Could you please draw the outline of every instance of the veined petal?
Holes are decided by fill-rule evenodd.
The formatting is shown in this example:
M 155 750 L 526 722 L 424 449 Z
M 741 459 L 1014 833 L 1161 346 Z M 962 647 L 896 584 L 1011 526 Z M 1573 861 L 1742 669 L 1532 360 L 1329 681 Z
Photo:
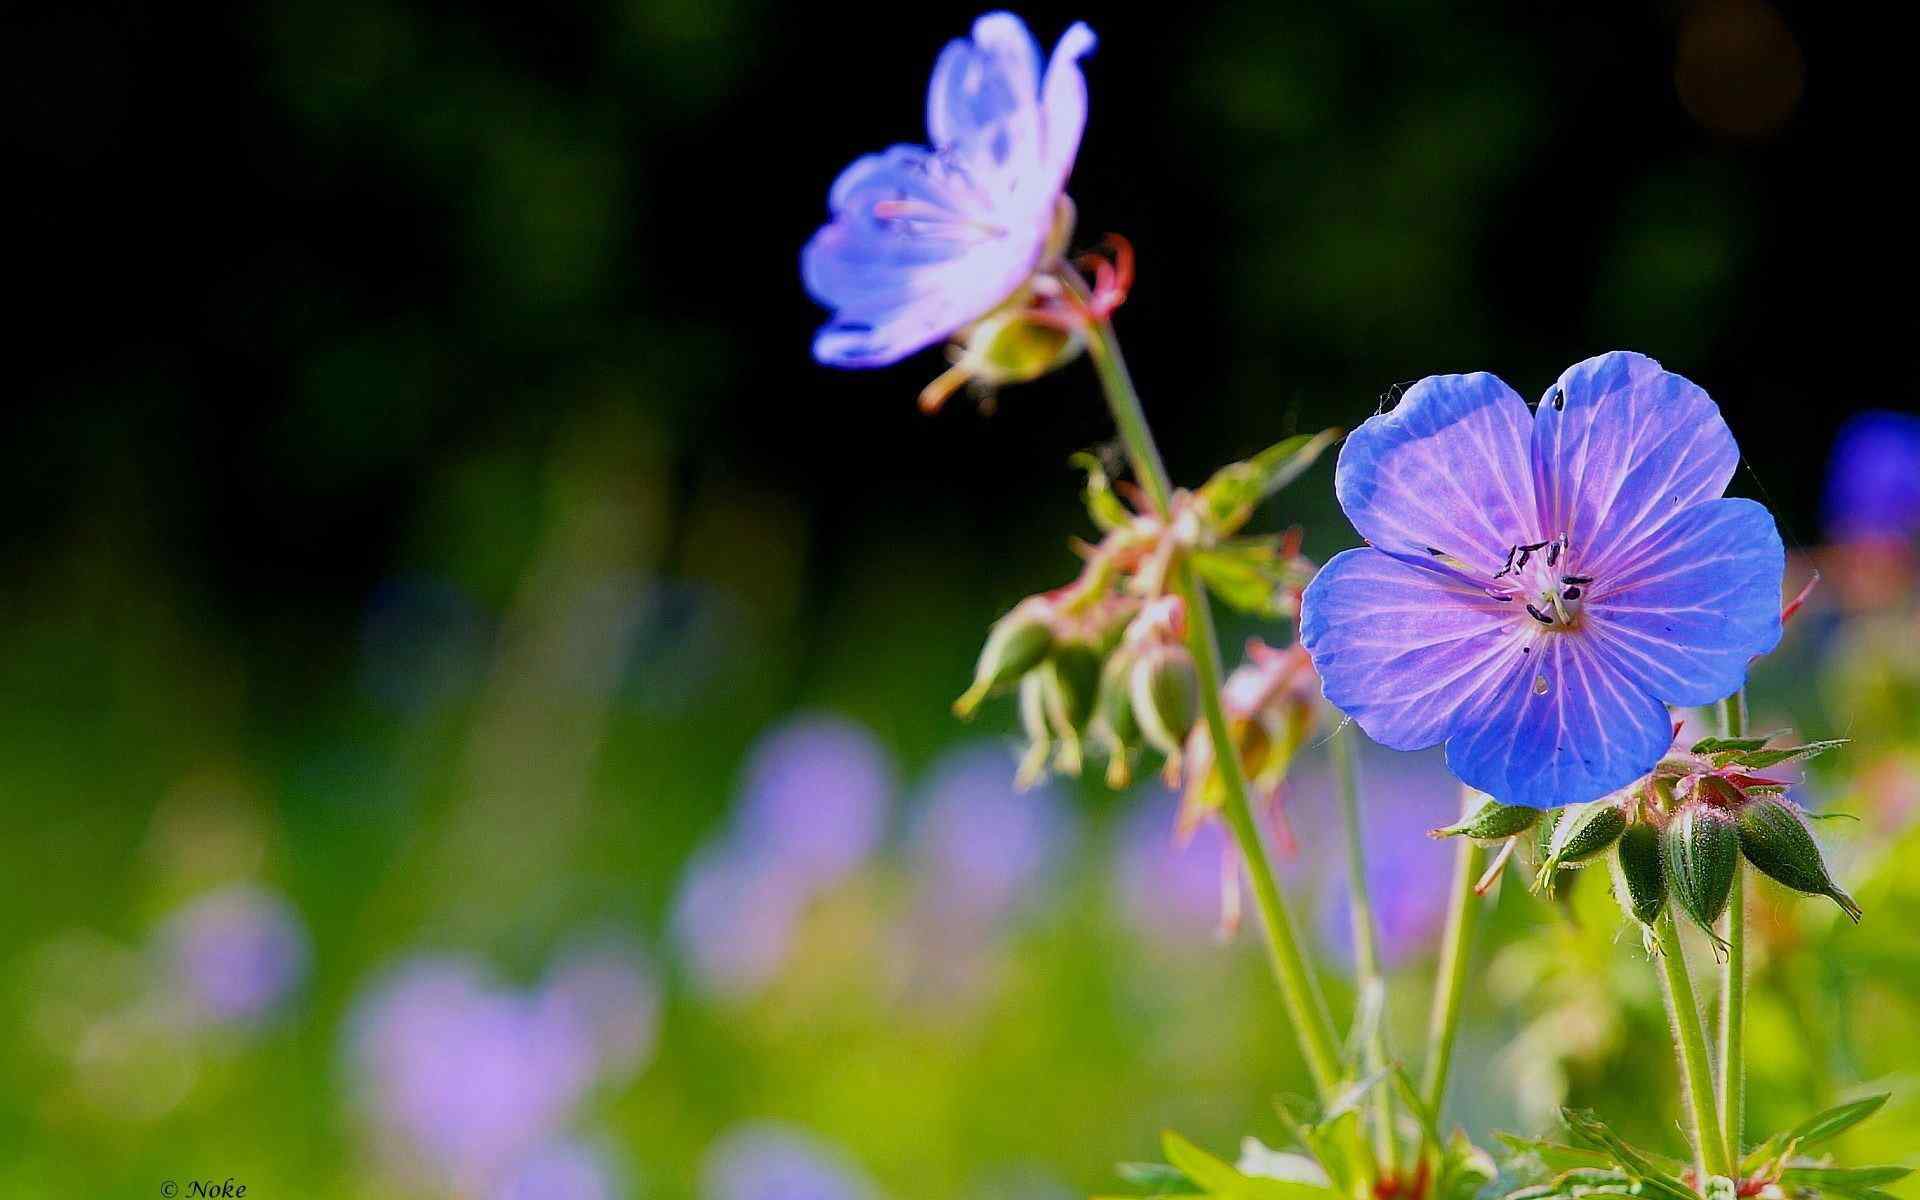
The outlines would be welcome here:
M 936 155 L 920 147 L 896 146 L 884 153 L 862 157 L 842 173 L 831 191 L 834 219 L 816 233 L 802 252 L 802 279 L 813 298 L 838 311 L 816 337 L 814 356 L 828 365 L 856 367 L 885 365 L 943 339 L 998 307 L 1026 282 L 1044 246 L 1048 227 L 1037 222 L 1000 226 L 975 214 L 987 207 L 971 181 Z M 886 216 L 885 203 L 912 204 L 909 217 Z
M 1027 175 L 1041 162 L 1040 63 L 1037 46 L 1022 20 L 1008 12 L 993 12 L 977 19 L 970 40 L 956 39 L 945 48 L 938 60 L 929 87 L 927 120 L 931 143 L 939 150 L 958 149 L 969 162 L 977 161 L 985 171 Z
M 1043 135 L 1041 156 L 1054 191 L 1063 188 L 1070 172 L 1082 137 L 1087 113 L 1087 88 L 1078 61 L 1092 52 L 1098 42 L 1095 33 L 1083 22 L 1077 22 L 1063 34 L 1053 51 L 1042 86 Z
M 1368 541 L 1383 549 L 1411 554 L 1445 553 L 1490 576 L 1501 566 L 1513 544 L 1541 541 L 1528 447 L 1532 420 L 1524 401 L 1493 374 L 1476 374 L 1427 377 L 1408 390 L 1394 410 L 1369 418 L 1345 441 L 1336 470 L 1336 493 L 1350 520 Z
M 1612 351 L 1569 367 L 1538 405 L 1532 441 L 1541 519 L 1547 537 L 1566 532 L 1582 573 L 1605 577 L 1617 558 L 1685 507 L 1722 495 L 1738 463 L 1738 449 L 1715 403 L 1702 389 L 1642 354 Z
M 1590 638 L 1579 632 L 1531 633 L 1527 653 L 1509 656 L 1504 676 L 1484 691 L 1479 706 L 1461 716 L 1457 731 L 1446 744 L 1448 766 L 1459 779 L 1505 804 L 1544 808 L 1589 801 L 1632 783 L 1653 768 L 1673 739 L 1668 709 L 1611 661 Z
M 1317 573 L 1303 594 L 1299 638 L 1311 657 L 1328 701 L 1357 721 L 1373 740 L 1399 751 L 1433 746 L 1453 732 L 1461 715 L 1483 702 L 1485 689 L 1506 679 L 1508 660 L 1520 658 L 1527 636 L 1506 604 L 1441 573 L 1423 570 L 1374 549 L 1357 549 L 1339 553 Z
M 1703 705 L 1727 696 L 1743 684 L 1751 658 L 1771 651 L 1780 639 L 1784 550 L 1773 516 L 1762 506 L 1747 499 L 1721 498 L 1689 507 L 1662 526 L 1630 561 L 1618 563 L 1590 589 L 1584 611 L 1585 631 L 1637 685 L 1671 705 Z

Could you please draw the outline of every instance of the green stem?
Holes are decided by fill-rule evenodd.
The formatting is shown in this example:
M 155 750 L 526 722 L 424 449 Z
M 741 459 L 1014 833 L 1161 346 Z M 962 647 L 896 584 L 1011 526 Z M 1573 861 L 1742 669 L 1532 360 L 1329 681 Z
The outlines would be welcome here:
M 1722 983 L 1719 1056 L 1720 1076 L 1719 1101 L 1722 1137 L 1735 1164 L 1743 1152 L 1743 1117 L 1745 1088 L 1744 1045 L 1746 972 L 1745 967 L 1745 870 L 1736 856 L 1727 912 L 1726 939 L 1728 946 Z M 1747 726 L 1744 688 L 1723 701 L 1720 708 L 1720 730 L 1723 737 L 1743 737 Z
M 1445 1096 L 1459 1019 L 1476 912 L 1474 886 L 1482 870 L 1483 849 L 1471 839 L 1462 837 L 1457 842 L 1445 927 L 1435 979 L 1420 1097 L 1429 1115 L 1438 1122 Z M 1463 815 L 1475 809 L 1476 794 L 1468 790 L 1463 794 Z
M 1720 1125 L 1707 1046 L 1679 932 L 1670 907 L 1657 918 L 1654 926 L 1661 962 L 1664 990 L 1686 1093 L 1697 1166 L 1703 1178 L 1708 1174 L 1732 1176 L 1732 1169 Z
M 1355 957 L 1356 980 L 1363 1003 L 1377 1003 L 1364 1049 L 1366 1071 L 1371 1075 L 1387 1066 L 1385 1031 L 1385 981 L 1380 964 L 1375 921 L 1367 874 L 1355 761 L 1355 743 L 1360 735 L 1357 729 L 1341 729 L 1330 739 L 1336 795 L 1342 814 L 1347 848 L 1351 926 Z M 1398 1153 L 1395 1135 L 1391 1087 L 1381 1084 L 1374 1089 L 1375 1146 L 1382 1173 L 1388 1178 L 1398 1175 Z
M 1202 708 L 1224 792 L 1221 814 L 1242 856 L 1260 916 L 1268 955 L 1304 1059 L 1324 1103 L 1336 1099 L 1341 1075 L 1338 1041 L 1324 1000 L 1302 952 L 1295 922 L 1277 883 L 1266 847 L 1254 817 L 1244 770 L 1234 746 L 1221 698 L 1222 668 L 1213 618 L 1204 588 L 1199 585 L 1184 558 L 1176 564 L 1172 583 L 1186 605 L 1189 643 L 1194 659 Z M 1170 514 L 1173 490 L 1109 321 L 1093 321 L 1090 332 L 1090 351 L 1111 412 L 1140 484 L 1161 516 Z

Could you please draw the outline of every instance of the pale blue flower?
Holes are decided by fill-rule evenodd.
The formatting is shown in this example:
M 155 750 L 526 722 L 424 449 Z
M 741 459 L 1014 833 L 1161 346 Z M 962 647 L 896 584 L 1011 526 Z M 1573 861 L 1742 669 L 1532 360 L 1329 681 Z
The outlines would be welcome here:
M 1577 364 L 1562 375 L 1534 411 L 1492 374 L 1427 377 L 1408 391 L 1395 410 L 1368 419 L 1344 444 L 1336 473 L 1336 496 L 1371 548 L 1340 553 L 1318 573 L 1303 597 L 1300 636 L 1320 673 L 1326 697 L 1384 746 L 1407 751 L 1445 742 L 1448 766 L 1460 779 L 1506 803 L 1545 807 L 1592 800 L 1647 774 L 1669 746 L 1673 730 L 1667 705 L 1708 705 L 1742 686 L 1750 658 L 1770 651 L 1780 639 L 1784 550 L 1772 516 L 1759 503 L 1722 497 L 1740 453 L 1716 405 L 1701 389 L 1642 355 L 1614 352 Z
M 882 366 L 949 337 L 997 309 L 1025 285 L 1046 254 L 1086 119 L 1086 87 L 1077 62 L 1096 45 L 1092 30 L 1078 22 L 1062 36 L 1043 75 L 1037 46 L 1021 19 L 1000 11 L 976 20 L 971 39 L 950 42 L 936 64 L 929 89 L 927 118 L 930 147 L 901 145 L 859 159 L 839 175 L 830 192 L 831 221 L 817 232 L 802 253 L 802 276 L 812 297 L 836 312 L 814 341 L 814 355 L 824 364 L 846 367 Z

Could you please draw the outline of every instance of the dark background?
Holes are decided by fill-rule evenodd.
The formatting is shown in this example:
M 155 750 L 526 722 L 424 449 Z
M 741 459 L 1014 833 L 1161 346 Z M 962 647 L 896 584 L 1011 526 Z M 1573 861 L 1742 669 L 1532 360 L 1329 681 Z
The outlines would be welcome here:
M 15 14 L 6 54 L 16 398 L 0 453 L 0 493 L 15 581 L 84 528 L 117 528 L 177 572 L 214 618 L 282 650 L 331 645 L 393 562 L 421 555 L 402 522 L 453 464 L 545 445 L 581 406 L 611 402 L 640 413 L 680 494 L 716 478 L 743 482 L 807 515 L 811 560 L 831 569 L 846 547 L 903 533 L 996 557 L 1071 489 L 1064 454 L 1109 435 L 1083 371 L 1010 393 L 990 420 L 961 404 L 929 421 L 910 402 L 937 360 L 851 375 L 811 364 L 807 337 L 822 315 L 800 291 L 795 262 L 839 166 L 872 147 L 920 139 L 924 77 L 937 48 L 975 15 L 968 5 L 856 8 L 666 0 L 641 4 L 510 6 L 299 3 L 194 11 L 143 5 L 41 6 Z M 1819 465 L 1834 428 L 1854 408 L 1914 403 L 1899 347 L 1911 340 L 1908 43 L 1865 7 L 1728 2 L 1666 5 L 1254 5 L 1168 9 L 1028 8 L 1042 44 L 1085 15 L 1104 39 L 1089 68 L 1093 112 L 1074 181 L 1083 243 L 1119 230 L 1139 249 L 1140 283 L 1119 325 L 1176 472 L 1186 478 L 1298 427 L 1357 423 L 1390 385 L 1429 373 L 1491 368 L 1531 397 L 1567 362 L 1613 347 L 1639 348 L 1709 387 L 1795 540 L 1816 537 Z M 1347 535 L 1335 520 L 1309 536 L 1322 550 Z

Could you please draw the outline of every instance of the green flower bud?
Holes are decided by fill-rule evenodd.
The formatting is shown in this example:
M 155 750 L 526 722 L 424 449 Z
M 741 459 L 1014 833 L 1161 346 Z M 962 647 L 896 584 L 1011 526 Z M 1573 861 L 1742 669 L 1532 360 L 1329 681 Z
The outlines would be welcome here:
M 1542 810 L 1524 806 L 1506 805 L 1490 798 L 1454 825 L 1430 830 L 1429 836 L 1435 838 L 1464 836 L 1483 841 L 1498 841 L 1524 832 L 1534 827 L 1542 815 Z
M 1769 797 L 1750 800 L 1739 809 L 1736 820 L 1740 848 L 1749 862 L 1766 875 L 1792 889 L 1807 894 L 1828 896 L 1856 923 L 1861 919 L 1861 907 L 1831 879 L 1817 844 L 1800 813 L 1785 801 Z
M 1030 600 L 1017 606 L 992 626 L 977 662 L 973 684 L 953 704 L 955 715 L 967 720 L 987 696 L 1023 677 L 1046 659 L 1053 644 L 1053 635 L 1044 606 Z
M 1190 653 L 1183 646 L 1156 646 L 1143 653 L 1131 672 L 1131 691 L 1134 712 L 1142 733 L 1149 744 L 1170 757 L 1180 753 L 1197 717 L 1198 705 L 1198 685 L 1196 669 Z
M 990 388 L 1034 380 L 1073 360 L 1084 348 L 1084 340 L 1078 333 L 1054 323 L 1035 320 L 1023 310 L 1002 311 L 980 321 L 969 335 L 958 364 L 975 384 Z
M 1640 820 L 1629 825 L 1622 833 L 1616 845 L 1612 864 L 1616 898 L 1627 915 L 1643 925 L 1651 925 L 1664 907 L 1666 890 L 1661 859 L 1661 839 L 1659 831 L 1646 821 Z
M 1539 885 L 1550 885 L 1557 869 L 1579 865 L 1604 851 L 1618 841 L 1626 827 L 1625 816 L 1619 804 L 1611 799 L 1602 799 L 1569 808 L 1557 824 L 1539 875 Z
M 1719 944 L 1712 927 L 1727 906 L 1739 854 L 1739 838 L 1733 817 L 1724 809 L 1708 803 L 1694 802 L 1685 804 L 1672 815 L 1662 836 L 1662 862 L 1677 905 L 1689 918 Z
M 1078 776 L 1082 768 L 1081 738 L 1092 718 L 1097 700 L 1102 664 L 1101 655 L 1092 645 L 1083 641 L 1056 642 L 1051 654 L 1036 672 L 1040 682 L 1046 720 L 1056 738 L 1054 768 L 1064 775 Z
M 1135 657 L 1125 649 L 1111 655 L 1102 668 L 1096 714 L 1096 729 L 1108 752 L 1107 784 L 1116 790 L 1129 786 L 1131 779 L 1129 759 L 1132 750 L 1141 743 L 1141 730 L 1134 712 L 1130 680 Z

